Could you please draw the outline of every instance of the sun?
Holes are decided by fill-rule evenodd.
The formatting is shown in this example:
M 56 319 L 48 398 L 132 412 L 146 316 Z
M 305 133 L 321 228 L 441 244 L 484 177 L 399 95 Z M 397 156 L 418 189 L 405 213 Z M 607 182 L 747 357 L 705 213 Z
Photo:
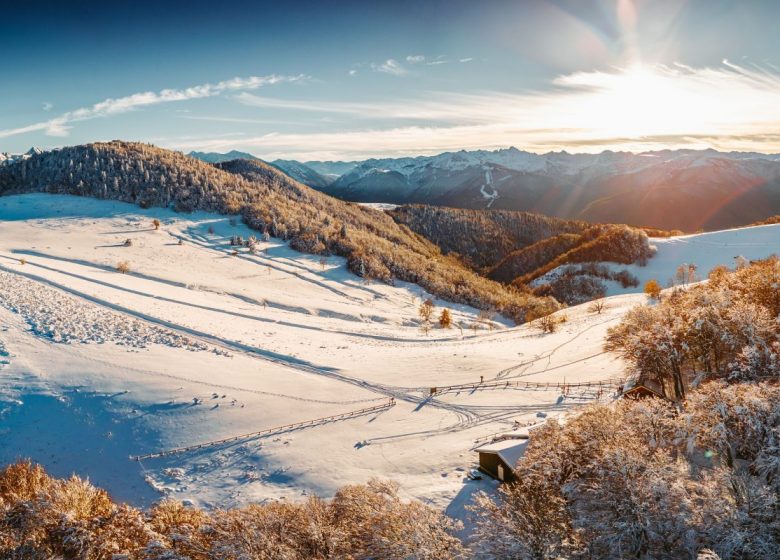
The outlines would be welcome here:
M 598 82 L 590 93 L 578 99 L 581 113 L 577 119 L 580 127 L 590 129 L 593 133 L 606 138 L 641 138 L 655 136 L 688 134 L 703 130 L 707 125 L 705 116 L 710 102 L 696 91 L 689 89 L 672 73 L 665 72 L 661 69 L 636 65 L 622 72 L 611 74 L 601 74 Z

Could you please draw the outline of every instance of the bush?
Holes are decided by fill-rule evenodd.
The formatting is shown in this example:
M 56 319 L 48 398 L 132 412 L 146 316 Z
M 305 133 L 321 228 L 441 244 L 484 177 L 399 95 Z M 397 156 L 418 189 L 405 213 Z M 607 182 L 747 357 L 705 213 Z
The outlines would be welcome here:
M 535 327 L 543 333 L 553 333 L 557 331 L 558 325 L 560 321 L 553 315 L 546 315 L 535 320 L 534 323 Z
M 592 301 L 588 308 L 589 312 L 597 314 L 601 314 L 606 307 L 606 303 L 604 299 L 600 299 Z
M 442 311 L 439 318 L 439 324 L 441 328 L 450 328 L 452 324 L 452 319 L 451 314 L 449 310 L 445 308 Z
M 661 294 L 662 288 L 658 281 L 654 279 L 646 281 L 644 288 L 644 293 L 652 299 L 659 301 L 661 298 Z
M 271 502 L 234 509 L 208 512 L 165 500 L 145 513 L 131 507 L 114 503 L 107 493 L 76 477 L 61 481 L 50 477 L 38 466 L 24 461 L 0 470 L 0 558 L 65 558 L 108 559 L 123 556 L 135 559 L 161 560 L 186 559 L 199 560 L 282 559 L 370 558 L 444 560 L 462 557 L 465 549 L 453 533 L 461 526 L 438 511 L 419 502 L 401 500 L 395 483 L 374 480 L 367 484 L 343 487 L 329 502 L 313 496 L 300 503 Z
M 127 261 L 120 261 L 116 266 L 116 271 L 123 274 L 126 274 L 130 272 L 130 263 Z
M 422 320 L 426 323 L 430 322 L 432 316 L 434 311 L 435 307 L 434 303 L 432 299 L 428 298 L 421 304 L 418 310 L 418 314 Z

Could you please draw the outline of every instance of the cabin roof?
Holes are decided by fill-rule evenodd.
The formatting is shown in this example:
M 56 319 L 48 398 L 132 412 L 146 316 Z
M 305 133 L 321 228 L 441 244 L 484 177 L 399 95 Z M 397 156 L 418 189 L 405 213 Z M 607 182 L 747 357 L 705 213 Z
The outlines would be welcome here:
M 662 398 L 665 398 L 662 387 L 657 381 L 648 379 L 642 379 L 638 377 L 629 377 L 626 381 L 623 388 L 623 395 L 644 391 L 650 392 Z
M 506 439 L 489 443 L 478 447 L 475 451 L 482 453 L 489 453 L 498 455 L 507 465 L 514 469 L 515 465 L 523 455 L 529 442 L 529 439 L 516 439 Z

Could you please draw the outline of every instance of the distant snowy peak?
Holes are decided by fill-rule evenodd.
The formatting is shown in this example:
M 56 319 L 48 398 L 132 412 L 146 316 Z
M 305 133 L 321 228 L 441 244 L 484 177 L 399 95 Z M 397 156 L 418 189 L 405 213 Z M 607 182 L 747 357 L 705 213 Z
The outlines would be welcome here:
M 14 154 L 6 152 L 0 152 L 0 165 L 10 165 L 19 161 L 25 160 L 35 155 L 43 153 L 42 149 L 36 147 L 32 147 L 27 151 L 20 154 Z
M 341 162 L 309 162 L 302 164 L 324 175 L 332 175 L 328 172 L 322 173 L 329 166 L 336 168 L 332 174 L 356 177 L 377 173 L 395 172 L 407 177 L 426 170 L 437 169 L 452 173 L 476 167 L 498 166 L 515 171 L 551 175 L 575 175 L 586 172 L 590 175 L 638 171 L 654 165 L 663 164 L 679 166 L 692 166 L 707 165 L 718 159 L 743 161 L 748 160 L 762 160 L 770 162 L 780 162 L 780 154 L 765 154 L 742 152 L 719 152 L 715 150 L 668 150 L 638 153 L 606 151 L 596 154 L 571 154 L 565 151 L 536 154 L 511 147 L 506 149 L 448 152 L 433 156 L 371 159 L 360 162 L 345 163 Z

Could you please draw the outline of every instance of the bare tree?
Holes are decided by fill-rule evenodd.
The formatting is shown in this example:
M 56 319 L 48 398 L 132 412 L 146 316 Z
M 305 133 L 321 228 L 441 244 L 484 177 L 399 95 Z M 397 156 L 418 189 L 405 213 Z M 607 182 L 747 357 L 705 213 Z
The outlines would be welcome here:
M 604 299 L 597 299 L 590 303 L 588 307 L 588 311 L 592 313 L 601 314 L 604 309 L 605 309 L 606 303 Z

